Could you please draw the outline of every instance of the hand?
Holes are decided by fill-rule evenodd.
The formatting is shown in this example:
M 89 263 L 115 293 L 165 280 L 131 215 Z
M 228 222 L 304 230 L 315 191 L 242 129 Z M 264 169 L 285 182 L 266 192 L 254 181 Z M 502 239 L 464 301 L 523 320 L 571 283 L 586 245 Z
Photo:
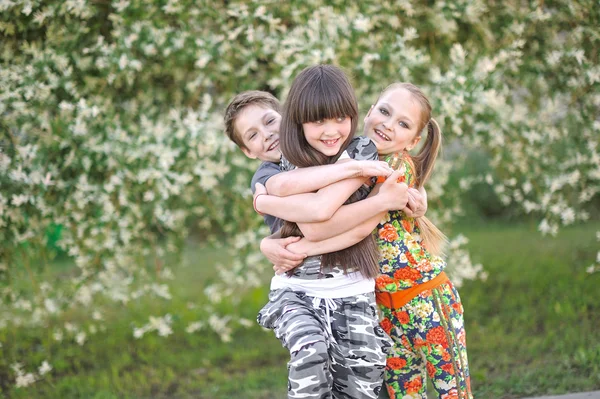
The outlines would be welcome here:
M 402 210 L 407 216 L 415 218 L 424 216 L 426 212 L 428 207 L 426 198 L 419 190 L 412 188 L 408 188 L 408 194 L 409 198 L 408 200 L 407 207 Z
M 268 258 L 270 262 L 274 264 L 273 268 L 277 274 L 282 274 L 300 265 L 307 255 L 305 254 L 299 254 L 292 252 L 287 249 L 287 246 L 295 242 L 299 241 L 302 237 L 293 236 L 281 239 L 274 239 L 267 237 L 262 240 L 260 246 L 261 252 Z
M 426 197 L 418 190 L 413 188 L 408 188 L 408 200 L 407 207 L 402 210 L 407 216 L 415 218 L 424 216 L 427 210 L 428 206 Z
M 359 168 L 358 172 L 355 177 L 365 177 L 382 176 L 386 177 L 390 175 L 394 171 L 386 162 L 380 161 L 360 160 L 362 161 L 354 161 L 358 164 Z
M 392 173 L 379 188 L 379 191 L 377 195 L 381 195 L 384 200 L 388 211 L 405 209 L 409 198 L 408 191 L 408 186 L 404 183 L 398 183 L 398 179 L 402 176 L 403 172 L 398 170 Z

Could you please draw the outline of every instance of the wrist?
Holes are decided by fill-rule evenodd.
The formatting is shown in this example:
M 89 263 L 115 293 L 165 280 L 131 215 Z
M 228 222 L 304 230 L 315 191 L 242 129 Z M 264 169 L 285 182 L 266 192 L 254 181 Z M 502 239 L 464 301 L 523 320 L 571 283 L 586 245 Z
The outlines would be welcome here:
M 377 212 L 385 212 L 390 211 L 391 203 L 388 202 L 385 197 L 385 193 L 379 193 L 372 198 L 375 202 L 375 207 L 374 207 Z
M 345 178 L 351 178 L 358 177 L 362 176 L 363 168 L 361 162 L 351 159 L 341 164 L 344 168 L 345 174 L 344 173 Z
M 262 196 L 268 195 L 264 193 L 261 193 L 253 197 L 253 207 L 254 209 L 259 215 L 264 216 L 264 213 L 259 210 L 260 205 L 259 204 L 259 198 Z

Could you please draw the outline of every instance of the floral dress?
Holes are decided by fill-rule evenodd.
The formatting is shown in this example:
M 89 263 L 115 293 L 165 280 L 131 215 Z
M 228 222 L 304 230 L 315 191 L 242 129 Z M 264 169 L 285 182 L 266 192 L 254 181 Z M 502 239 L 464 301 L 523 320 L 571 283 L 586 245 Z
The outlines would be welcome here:
M 389 397 L 407 399 L 426 398 L 426 377 L 430 377 L 440 399 L 472 399 L 467 357 L 462 305 L 457 291 L 443 272 L 446 265 L 443 259 L 428 252 L 421 240 L 418 219 L 410 218 L 400 211 L 388 212 L 387 217 L 377 226 L 376 237 L 381 253 L 380 258 L 381 275 L 376 279 L 376 288 L 379 307 L 383 317 L 381 325 L 394 341 L 394 345 L 388 356 L 384 379 Z M 408 154 L 395 155 L 385 159 L 396 169 L 405 168 L 401 180 L 411 187 L 415 187 L 414 165 Z M 404 299 L 396 302 L 385 301 L 388 297 Z

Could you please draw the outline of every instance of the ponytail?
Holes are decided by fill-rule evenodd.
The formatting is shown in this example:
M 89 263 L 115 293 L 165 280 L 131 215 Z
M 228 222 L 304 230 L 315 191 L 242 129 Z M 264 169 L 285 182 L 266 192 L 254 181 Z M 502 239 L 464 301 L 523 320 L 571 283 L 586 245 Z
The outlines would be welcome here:
M 427 136 L 424 144 L 418 154 L 412 157 L 415 167 L 416 181 L 419 188 L 423 186 L 430 177 L 442 143 L 442 136 L 440 127 L 436 120 L 432 118 L 426 123 L 427 131 Z M 444 256 L 444 248 L 449 240 L 426 216 L 418 217 L 416 222 L 419 228 L 421 235 L 421 244 L 430 252 L 435 255 L 440 256 Z
M 412 159 L 415 165 L 418 187 L 422 187 L 429 178 L 433 170 L 434 164 L 440 150 L 442 141 L 441 130 L 436 120 L 432 118 L 426 123 L 427 131 L 427 136 L 424 144 L 419 152 L 416 156 L 412 156 Z

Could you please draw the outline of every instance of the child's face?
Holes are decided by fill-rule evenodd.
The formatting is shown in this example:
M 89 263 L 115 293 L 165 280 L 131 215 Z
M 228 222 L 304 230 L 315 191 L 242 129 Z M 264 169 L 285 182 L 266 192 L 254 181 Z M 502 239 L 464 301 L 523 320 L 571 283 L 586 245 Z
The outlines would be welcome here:
M 273 109 L 258 105 L 253 104 L 245 107 L 238 115 L 233 125 L 234 131 L 238 134 L 245 146 L 242 150 L 249 158 L 255 159 L 257 158 L 263 161 L 279 162 L 281 155 L 279 148 L 279 131 L 281 119 L 281 115 Z
M 326 156 L 333 156 L 338 153 L 350 134 L 352 127 L 351 118 L 345 117 L 341 117 L 333 119 L 328 119 L 312 122 L 302 124 L 305 137 L 309 145 Z
M 421 106 L 413 97 L 409 91 L 403 88 L 398 88 L 390 90 L 382 95 L 377 102 L 371 109 L 364 120 L 364 135 L 368 137 L 374 141 L 380 154 L 390 154 L 405 150 L 410 150 L 417 144 L 420 139 L 418 128 L 420 124 L 421 112 Z

